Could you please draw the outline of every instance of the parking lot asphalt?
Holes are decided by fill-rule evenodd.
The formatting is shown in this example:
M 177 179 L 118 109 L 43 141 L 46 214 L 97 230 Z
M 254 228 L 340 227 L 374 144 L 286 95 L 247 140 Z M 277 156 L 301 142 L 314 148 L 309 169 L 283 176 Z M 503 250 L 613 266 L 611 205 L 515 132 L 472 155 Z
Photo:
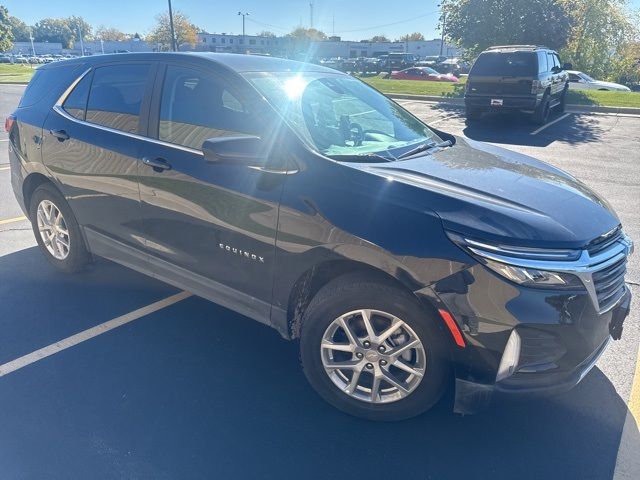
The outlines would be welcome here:
M 640 275 L 638 254 L 632 258 L 628 278 L 636 298 L 621 341 L 613 342 L 590 374 L 572 392 L 549 398 L 497 402 L 479 415 L 462 417 L 452 414 L 449 396 L 432 411 L 412 420 L 389 424 L 368 422 L 344 415 L 323 402 L 309 387 L 298 364 L 297 343 L 285 341 L 273 330 L 193 295 L 146 315 L 130 317 L 123 325 L 70 346 L 60 341 L 177 294 L 178 290 L 102 259 L 80 275 L 63 275 L 53 270 L 37 250 L 31 229 L 12 197 L 4 132 L 0 138 L 0 479 L 205 478 L 333 478 L 387 476 L 411 479 L 471 478 L 478 479 L 578 478 L 582 479 L 639 478 L 640 434 L 630 408 L 640 333 L 638 298 Z M 410 101 L 402 103 L 434 127 L 529 154 L 567 170 L 610 200 L 632 238 L 640 240 L 640 118 L 618 116 L 570 115 L 534 134 L 538 127 L 516 117 L 488 118 L 468 127 L 458 110 Z M 13 111 L 23 87 L 0 86 L 0 116 Z M 2 367 L 48 345 L 57 352 L 5 374 Z

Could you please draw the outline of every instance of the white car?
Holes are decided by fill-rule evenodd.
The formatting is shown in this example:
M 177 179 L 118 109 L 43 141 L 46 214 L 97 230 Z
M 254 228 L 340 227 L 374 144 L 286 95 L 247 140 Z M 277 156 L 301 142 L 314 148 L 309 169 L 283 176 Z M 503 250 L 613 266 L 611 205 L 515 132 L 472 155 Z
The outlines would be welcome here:
M 630 91 L 630 88 L 620 84 L 609 82 L 599 81 L 580 71 L 568 71 L 569 77 L 569 89 L 586 90 L 595 90 L 618 91 Z

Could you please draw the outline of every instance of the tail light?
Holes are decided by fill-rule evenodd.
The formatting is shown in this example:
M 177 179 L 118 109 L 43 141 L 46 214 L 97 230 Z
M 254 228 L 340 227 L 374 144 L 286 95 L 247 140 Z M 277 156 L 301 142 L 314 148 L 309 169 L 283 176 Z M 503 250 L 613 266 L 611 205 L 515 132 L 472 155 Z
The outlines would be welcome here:
M 15 115 L 10 115 L 6 118 L 5 123 L 5 130 L 8 134 L 10 132 L 14 124 L 16 119 Z
M 531 92 L 532 94 L 536 94 L 538 91 L 541 85 L 541 82 L 538 80 L 533 80 L 531 86 Z

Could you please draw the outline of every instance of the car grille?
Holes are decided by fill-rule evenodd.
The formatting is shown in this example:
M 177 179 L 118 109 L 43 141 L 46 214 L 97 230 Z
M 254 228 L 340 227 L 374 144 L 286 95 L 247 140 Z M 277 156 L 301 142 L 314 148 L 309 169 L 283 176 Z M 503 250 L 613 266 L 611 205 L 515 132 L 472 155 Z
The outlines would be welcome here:
M 597 297 L 599 310 L 605 311 L 617 302 L 621 298 L 625 291 L 625 281 L 624 277 L 626 272 L 627 257 L 625 256 L 613 264 L 601 270 L 593 272 L 592 276 Z

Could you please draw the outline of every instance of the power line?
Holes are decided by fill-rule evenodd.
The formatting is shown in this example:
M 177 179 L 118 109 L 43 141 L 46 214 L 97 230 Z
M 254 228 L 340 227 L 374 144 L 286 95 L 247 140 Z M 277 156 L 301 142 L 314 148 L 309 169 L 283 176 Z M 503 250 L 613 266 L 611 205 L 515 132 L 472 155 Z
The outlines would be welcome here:
M 366 27 L 346 30 L 342 30 L 335 32 L 337 34 L 350 33 L 374 30 L 378 29 L 410 22 L 426 17 L 436 14 L 440 13 L 440 11 L 433 11 L 425 14 L 414 16 L 410 18 L 389 23 Z M 290 32 L 291 28 L 286 28 L 279 26 L 259 21 L 254 18 L 247 18 L 248 21 L 255 23 L 259 25 L 282 31 Z

